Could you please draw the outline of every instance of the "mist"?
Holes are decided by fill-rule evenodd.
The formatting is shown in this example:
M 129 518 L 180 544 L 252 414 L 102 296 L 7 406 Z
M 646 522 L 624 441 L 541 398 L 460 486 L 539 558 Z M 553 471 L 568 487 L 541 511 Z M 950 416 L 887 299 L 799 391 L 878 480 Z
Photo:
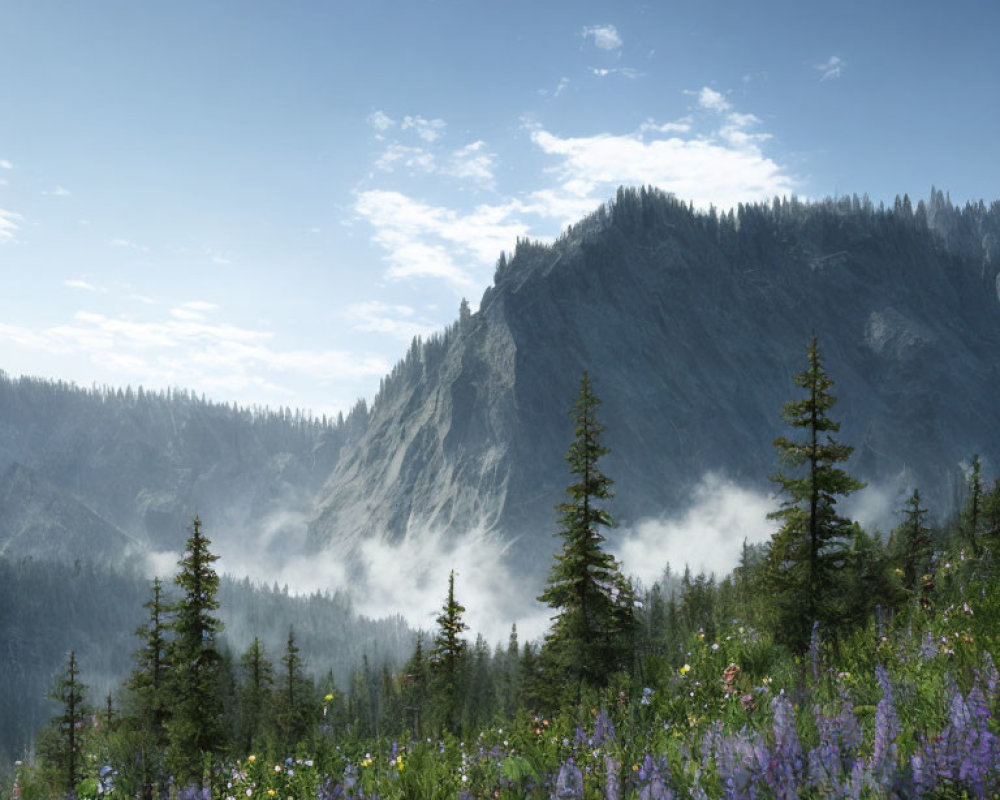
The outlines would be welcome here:
M 401 540 L 370 539 L 318 552 L 307 551 L 308 515 L 297 510 L 271 514 L 234 536 L 222 530 L 212 548 L 220 555 L 219 572 L 286 587 L 293 594 L 342 591 L 350 598 L 356 612 L 373 619 L 399 615 L 413 628 L 432 636 L 446 598 L 449 572 L 454 570 L 456 599 L 464 606 L 469 640 L 481 633 L 490 646 L 506 643 L 512 624 L 516 624 L 521 641 L 540 641 L 548 628 L 554 611 L 538 602 L 547 568 L 528 575 L 514 569 L 510 551 L 517 543 L 479 525 L 457 534 L 430 528 L 411 529 Z M 740 485 L 718 472 L 708 472 L 696 484 L 685 507 L 640 521 L 632 527 L 606 531 L 606 549 L 620 561 L 624 573 L 647 587 L 660 580 L 668 563 L 675 574 L 689 566 L 693 573 L 713 574 L 720 580 L 738 564 L 744 539 L 751 544 L 769 541 L 778 524 L 767 516 L 780 507 L 778 496 Z M 870 531 L 890 529 L 897 519 L 908 489 L 902 480 L 871 485 L 840 502 L 841 511 Z M 147 570 L 168 579 L 175 574 L 180 554 L 162 551 L 147 554 Z
M 774 496 L 756 490 L 740 486 L 718 473 L 710 472 L 703 475 L 693 490 L 687 507 L 679 512 L 641 521 L 631 528 L 609 536 L 609 550 L 622 562 L 624 574 L 638 578 L 646 588 L 659 580 L 668 563 L 675 572 L 681 572 L 687 564 L 695 575 L 702 572 L 721 578 L 737 565 L 744 539 L 751 543 L 767 541 L 776 529 L 776 523 L 766 517 L 780 505 Z

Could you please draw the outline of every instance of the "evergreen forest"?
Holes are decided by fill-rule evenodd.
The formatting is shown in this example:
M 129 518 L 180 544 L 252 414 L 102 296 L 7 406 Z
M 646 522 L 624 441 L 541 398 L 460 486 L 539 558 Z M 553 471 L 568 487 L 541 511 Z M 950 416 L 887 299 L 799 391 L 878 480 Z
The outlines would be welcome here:
M 812 337 L 780 409 L 785 433 L 774 441 L 775 534 L 766 544 L 743 543 L 737 568 L 725 577 L 666 568 L 661 580 L 646 588 L 627 577 L 606 547 L 616 528 L 607 506 L 616 489 L 601 460 L 615 447 L 603 434 L 598 378 L 584 372 L 570 414 L 574 432 L 566 453 L 566 492 L 553 513 L 556 552 L 537 602 L 549 608 L 552 622 L 541 641 L 522 641 L 514 627 L 505 643 L 491 643 L 468 629 L 452 572 L 433 628 L 418 633 L 401 661 L 365 654 L 346 677 L 335 673 L 334 657 L 307 663 L 301 642 L 324 633 L 303 607 L 276 642 L 264 608 L 239 653 L 229 645 L 223 612 L 237 590 L 216 573 L 210 520 L 193 517 L 174 579 L 131 586 L 120 594 L 120 612 L 134 618 L 135 637 L 105 644 L 131 656 L 131 674 L 123 685 L 106 687 L 101 648 L 69 652 L 47 690 L 53 712 L 0 791 L 20 798 L 548 798 L 665 800 L 669 798 L 983 798 L 1000 796 L 999 673 L 995 663 L 1000 636 L 1000 478 L 987 475 L 972 452 L 959 512 L 939 524 L 914 485 L 892 531 L 866 530 L 842 511 L 841 501 L 864 486 L 851 472 L 852 444 L 840 437 L 835 376 L 827 373 L 822 342 Z M 29 691 L 38 691 L 23 675 L 12 677 Z

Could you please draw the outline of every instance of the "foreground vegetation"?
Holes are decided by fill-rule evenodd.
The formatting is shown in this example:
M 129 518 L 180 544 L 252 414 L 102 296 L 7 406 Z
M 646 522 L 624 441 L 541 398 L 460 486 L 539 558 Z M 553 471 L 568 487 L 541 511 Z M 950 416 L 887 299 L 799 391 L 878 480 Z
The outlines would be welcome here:
M 452 576 L 434 635 L 420 640 L 402 669 L 363 663 L 342 692 L 331 674 L 318 683 L 307 675 L 291 630 L 277 666 L 256 639 L 237 664 L 219 647 L 214 557 L 196 519 L 171 599 L 154 583 L 132 677 L 118 697 L 109 696 L 99 712 L 89 707 L 75 654 L 53 693 L 63 711 L 40 736 L 35 761 L 17 768 L 19 797 L 77 797 L 518 798 L 941 798 L 1000 797 L 997 648 L 1000 629 L 1000 483 L 985 489 L 978 459 L 973 459 L 963 513 L 949 525 L 932 530 L 915 488 L 901 511 L 902 521 L 886 542 L 836 513 L 837 498 L 861 486 L 843 469 L 852 449 L 836 442 L 829 381 L 814 340 L 806 370 L 795 379 L 805 396 L 784 408 L 793 435 L 776 442 L 784 470 L 774 477 L 786 502 L 775 516 L 781 527 L 767 546 L 744 546 L 739 566 L 719 583 L 712 576 L 670 573 L 648 590 L 630 584 L 600 547 L 610 519 L 600 508 L 611 486 L 596 464 L 605 451 L 587 375 L 573 413 L 577 434 L 567 459 L 574 479 L 561 510 L 561 549 L 540 600 L 554 609 L 555 621 L 543 643 L 520 643 L 514 629 L 506 646 L 491 650 L 481 637 L 469 645 Z

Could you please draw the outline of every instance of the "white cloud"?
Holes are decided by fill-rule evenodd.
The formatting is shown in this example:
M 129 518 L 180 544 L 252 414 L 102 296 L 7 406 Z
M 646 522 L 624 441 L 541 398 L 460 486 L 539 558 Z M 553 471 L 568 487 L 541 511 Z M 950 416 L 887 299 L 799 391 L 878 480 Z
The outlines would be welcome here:
M 468 179 L 487 186 L 492 185 L 493 181 L 496 156 L 487 150 L 486 142 L 479 140 L 463 147 L 453 152 L 445 168 L 446 174 L 461 179 Z
M 388 116 L 385 112 L 378 110 L 370 114 L 367 119 L 368 123 L 376 132 L 377 138 L 396 125 L 395 121 Z
M 114 317 L 87 311 L 77 311 L 70 322 L 38 329 L 0 323 L 0 340 L 48 354 L 77 356 L 96 367 L 128 376 L 127 380 L 151 386 L 196 386 L 206 391 L 221 390 L 244 393 L 249 386 L 281 393 L 283 375 L 302 376 L 321 383 L 338 383 L 346 379 L 371 378 L 384 375 L 391 366 L 384 358 L 341 350 L 282 349 L 274 344 L 274 334 L 209 319 L 208 314 L 217 308 L 213 304 L 195 301 L 171 308 L 166 319 L 138 319 L 134 315 Z
M 586 27 L 582 30 L 582 35 L 586 38 L 592 39 L 595 46 L 604 50 L 615 50 L 622 47 L 623 41 L 615 26 L 610 24 L 605 25 Z
M 14 165 L 11 161 L 4 159 L 0 159 L 0 169 L 10 170 L 13 169 Z
M 729 103 L 721 93 L 708 87 L 703 87 L 697 94 L 699 106 L 705 109 L 721 112 L 728 111 L 731 107 Z
M 109 245 L 114 248 L 121 249 L 128 249 L 144 253 L 148 252 L 148 247 L 136 243 L 124 238 L 118 237 L 110 240 Z
M 469 210 L 430 204 L 401 191 L 379 188 L 359 192 L 354 207 L 359 216 L 373 227 L 372 241 L 385 251 L 389 279 L 420 278 L 444 279 L 463 292 L 484 286 L 500 253 L 510 250 L 519 236 L 543 239 L 556 233 L 552 223 L 571 224 L 600 206 L 621 185 L 654 185 L 706 209 L 710 204 L 724 209 L 746 201 L 758 201 L 795 192 L 797 182 L 761 149 L 770 138 L 755 115 L 736 110 L 721 92 L 706 87 L 690 93 L 698 102 L 689 116 L 662 123 L 649 119 L 631 133 L 599 133 L 587 136 L 561 136 L 529 121 L 524 124 L 532 143 L 551 163 L 534 186 L 515 196 L 508 195 Z M 375 163 L 381 172 L 408 170 L 410 177 L 450 177 L 475 182 L 476 188 L 496 191 L 497 156 L 480 140 L 449 152 L 429 144 L 417 147 L 392 141 Z M 530 217 L 542 217 L 542 236 L 529 223 Z
M 831 56 L 824 64 L 815 65 L 815 69 L 820 72 L 820 80 L 823 81 L 834 79 L 841 77 L 842 71 L 847 62 L 835 55 Z
M 213 264 L 222 266 L 229 265 L 233 262 L 232 261 L 229 255 L 209 249 L 206 254 Z
M 527 235 L 527 226 L 513 216 L 520 209 L 516 203 L 500 205 L 481 205 L 464 214 L 448 208 L 426 204 L 395 191 L 371 190 L 358 194 L 355 210 L 375 228 L 373 240 L 387 252 L 386 259 L 390 266 L 387 275 L 391 278 L 431 277 L 444 279 L 460 290 L 478 289 L 482 282 L 473 279 L 472 273 L 494 264 L 501 251 L 512 247 L 518 236 Z
M 13 212 L 0 209 L 0 243 L 10 242 L 15 240 L 15 233 L 19 227 L 19 222 L 24 218 L 18 214 Z
M 386 334 L 407 344 L 415 337 L 427 338 L 441 327 L 430 320 L 418 318 L 414 308 L 404 305 L 394 305 L 376 301 L 367 301 L 350 305 L 347 310 L 347 316 L 354 323 L 354 327 L 357 331 Z
M 532 132 L 531 139 L 543 152 L 561 160 L 552 170 L 562 180 L 561 191 L 549 190 L 549 195 L 561 200 L 589 198 L 593 208 L 620 185 L 653 185 L 704 207 L 711 205 L 730 207 L 741 201 L 760 200 L 794 191 L 794 183 L 775 162 L 763 155 L 758 146 L 761 136 L 748 133 L 731 121 L 709 138 L 646 138 L 647 128 L 631 135 L 598 134 L 594 136 L 562 138 L 540 128 Z M 541 199 L 544 193 L 536 192 L 532 198 Z
M 628 67 L 623 67 L 619 68 L 590 68 L 593 75 L 600 77 L 605 77 L 611 75 L 620 75 L 629 79 L 634 79 L 642 75 L 636 69 Z
M 103 292 L 104 290 L 82 279 L 68 279 L 63 282 L 66 287 L 91 292 Z
M 405 116 L 401 126 L 401 130 L 413 130 L 419 138 L 426 142 L 430 143 L 435 141 L 442 136 L 446 125 L 445 120 L 437 119 L 429 120 L 421 116 Z
M 50 196 L 61 197 L 67 197 L 71 195 L 70 191 L 64 187 L 58 185 L 51 190 L 42 193 Z
M 375 163 L 376 168 L 382 171 L 391 172 L 398 166 L 404 167 L 412 174 L 426 174 L 433 173 L 437 168 L 437 163 L 434 154 L 422 147 L 407 146 L 394 141 L 380 154 Z
M 642 521 L 611 541 L 609 549 L 622 561 L 624 572 L 640 578 L 644 585 L 650 586 L 659 579 L 668 562 L 673 571 L 682 571 L 686 564 L 695 572 L 713 573 L 720 578 L 737 566 L 744 538 L 751 543 L 767 542 L 776 528 L 775 523 L 767 518 L 767 514 L 778 508 L 778 502 L 772 496 L 741 487 L 717 474 L 710 473 L 703 476 L 693 492 L 690 506 L 681 513 L 669 518 Z

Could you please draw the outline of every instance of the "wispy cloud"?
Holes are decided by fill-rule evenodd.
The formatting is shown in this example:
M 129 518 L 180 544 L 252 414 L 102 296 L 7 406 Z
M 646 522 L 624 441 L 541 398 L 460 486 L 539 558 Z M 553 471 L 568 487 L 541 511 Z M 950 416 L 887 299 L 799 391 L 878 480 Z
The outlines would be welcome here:
M 6 159 L 0 159 L 0 169 L 10 170 L 14 168 L 14 164 L 10 161 Z
M 558 185 L 532 194 L 536 212 L 545 214 L 547 204 L 551 216 L 560 216 L 587 203 L 594 207 L 622 184 L 631 185 L 652 184 L 702 206 L 730 207 L 741 201 L 756 200 L 794 192 L 795 182 L 776 162 L 764 155 L 760 147 L 770 136 L 755 129 L 760 121 L 753 115 L 736 112 L 720 93 L 706 88 L 697 93 L 699 107 L 711 113 L 715 121 L 707 133 L 693 133 L 693 124 L 685 121 L 658 126 L 648 121 L 632 134 L 605 133 L 584 137 L 561 137 L 540 127 L 531 130 L 531 139 L 542 152 L 557 159 L 550 172 L 558 178 Z
M 145 253 L 149 251 L 148 247 L 139 244 L 125 238 L 118 237 L 110 240 L 109 245 L 114 248 L 119 249 L 129 249 L 138 252 Z
M 308 376 L 310 380 L 332 385 L 345 379 L 368 379 L 386 374 L 390 365 L 381 357 L 343 350 L 283 349 L 275 343 L 273 332 L 252 329 L 211 318 L 216 305 L 194 300 L 170 309 L 166 318 L 141 319 L 133 315 L 110 316 L 88 311 L 77 311 L 68 323 L 39 328 L 0 323 L 0 341 L 47 354 L 79 356 L 98 369 L 109 370 L 150 386 L 195 386 L 207 391 L 240 392 L 253 388 L 279 394 L 292 392 L 284 387 L 286 377 Z
M 768 541 L 776 527 L 766 516 L 778 506 L 773 497 L 740 486 L 717 474 L 706 474 L 693 491 L 690 506 L 679 514 L 668 518 L 643 520 L 630 530 L 624 531 L 611 548 L 622 562 L 626 573 L 639 577 L 647 587 L 659 579 L 667 563 L 678 573 L 688 564 L 694 572 L 714 573 L 719 579 L 737 566 L 743 540 L 753 543 Z
M 368 301 L 353 304 L 347 308 L 347 316 L 353 323 L 354 329 L 363 332 L 386 334 L 402 342 L 409 343 L 415 337 L 427 337 L 439 329 L 439 325 L 428 319 L 422 319 L 412 307 L 400 304 L 390 304 L 378 301 Z
M 600 49 L 612 51 L 622 47 L 623 41 L 619 33 L 614 25 L 604 25 L 585 27 L 582 32 L 583 36 L 592 40 L 594 45 Z
M 825 62 L 821 64 L 815 65 L 815 69 L 820 72 L 820 80 L 823 81 L 834 79 L 841 77 L 842 71 L 846 64 L 846 62 L 838 56 L 833 55 Z
M 376 168 L 385 175 L 404 170 L 408 176 L 444 176 L 473 181 L 477 189 L 489 189 L 493 200 L 466 210 L 426 202 L 398 189 L 381 187 L 358 192 L 354 211 L 372 227 L 372 241 L 384 251 L 390 279 L 435 279 L 447 281 L 463 293 L 484 285 L 500 252 L 511 249 L 519 237 L 547 238 L 555 234 L 553 222 L 566 226 L 594 210 L 622 185 L 654 185 L 699 205 L 729 208 L 740 202 L 760 200 L 795 192 L 796 180 L 761 149 L 770 138 L 755 115 L 737 110 L 721 91 L 706 87 L 688 93 L 696 99 L 693 111 L 683 118 L 662 122 L 650 119 L 628 134 L 605 132 L 584 136 L 563 136 L 535 122 L 524 123 L 531 143 L 551 165 L 541 172 L 535 185 L 516 195 L 496 196 L 497 156 L 480 140 L 452 152 L 429 143 L 390 142 L 376 158 Z
M 422 202 L 396 191 L 371 190 L 359 193 L 355 206 L 357 213 L 374 227 L 373 241 L 386 251 L 385 259 L 389 265 L 387 276 L 394 279 L 425 277 L 444 279 L 457 289 L 468 291 L 482 284 L 472 276 L 494 262 L 502 250 L 510 248 L 518 236 L 526 235 L 527 226 L 515 218 L 518 204 L 481 205 L 464 214 L 455 210 Z
M 636 69 L 629 67 L 622 67 L 618 68 L 591 68 L 591 73 L 598 77 L 602 77 L 619 75 L 628 79 L 634 79 L 640 77 L 641 73 Z
M 63 283 L 66 287 L 89 292 L 104 292 L 107 291 L 82 279 L 66 279 Z
M 43 192 L 44 195 L 57 197 L 67 197 L 71 195 L 71 191 L 63 187 L 59 185 L 50 190 L 47 190 Z
M 385 111 L 377 110 L 367 117 L 368 124 L 376 131 L 376 138 L 381 139 L 386 132 L 395 126 L 395 121 L 384 112 Z
M 721 93 L 709 87 L 704 87 L 697 92 L 690 92 L 698 97 L 698 106 L 704 109 L 720 112 L 728 111 L 731 107 L 729 103 Z
M 19 223 L 24 217 L 14 212 L 0 209 L 0 243 L 10 242 L 15 240 L 15 233 L 19 227 Z
M 433 119 L 429 120 L 421 116 L 405 116 L 401 125 L 401 130 L 413 130 L 421 140 L 429 143 L 434 142 L 442 136 L 446 127 L 446 123 L 441 119 Z

